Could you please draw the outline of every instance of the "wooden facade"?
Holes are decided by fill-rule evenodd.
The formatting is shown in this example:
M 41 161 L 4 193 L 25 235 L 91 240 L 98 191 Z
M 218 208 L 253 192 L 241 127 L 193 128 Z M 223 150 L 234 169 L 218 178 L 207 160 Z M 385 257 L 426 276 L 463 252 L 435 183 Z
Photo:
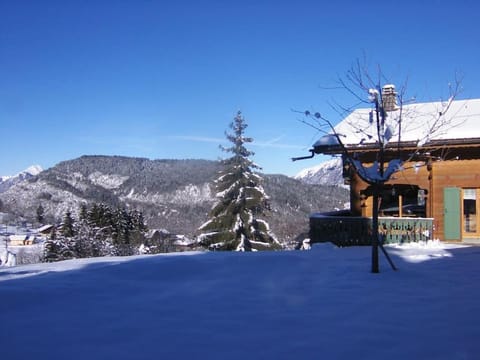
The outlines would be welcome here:
M 420 144 L 414 126 L 424 125 L 437 115 L 442 116 L 439 103 L 420 104 L 413 108 L 405 107 L 405 113 L 410 115 L 403 118 L 402 126 L 412 128 L 398 141 L 386 146 L 383 154 L 386 166 L 393 159 L 400 159 L 404 161 L 402 169 L 394 173 L 389 180 L 383 184 L 380 196 L 379 217 L 431 219 L 433 223 L 433 233 L 429 237 L 446 241 L 473 243 L 480 243 L 480 125 L 480 99 L 453 101 L 450 106 L 450 117 L 444 123 L 451 125 L 451 130 L 442 132 L 435 136 L 429 136 L 427 141 Z M 351 159 L 359 160 L 364 167 L 370 167 L 379 157 L 379 147 L 373 142 L 366 143 L 361 137 L 365 137 L 364 124 L 368 124 L 368 111 L 362 109 L 353 113 L 336 127 L 336 132 L 346 139 L 343 147 L 328 135 L 314 145 L 312 152 L 334 155 L 343 155 L 343 172 L 345 183 L 350 185 L 350 194 L 351 216 L 367 218 L 372 218 L 372 188 L 358 176 L 350 163 Z M 320 221 L 311 217 L 311 227 Z M 357 131 L 347 132 L 352 128 Z
M 12 246 L 17 246 L 32 245 L 36 242 L 36 237 L 33 235 L 10 235 L 8 239 L 9 245 Z
M 445 144 L 440 148 L 432 148 L 432 153 L 441 151 L 448 154 L 446 158 L 442 158 L 433 156 L 429 159 L 405 162 L 402 170 L 395 173 L 389 181 L 385 183 L 381 196 L 380 209 L 380 216 L 409 217 L 420 217 L 433 218 L 434 224 L 434 238 L 451 241 L 480 242 L 480 174 L 480 143 L 476 141 L 462 147 L 449 146 Z M 351 211 L 353 216 L 372 217 L 372 199 L 368 184 L 362 181 L 357 174 L 349 169 L 344 174 L 346 182 L 350 184 Z M 369 166 L 368 159 L 364 166 Z M 405 151 L 404 156 L 409 152 Z

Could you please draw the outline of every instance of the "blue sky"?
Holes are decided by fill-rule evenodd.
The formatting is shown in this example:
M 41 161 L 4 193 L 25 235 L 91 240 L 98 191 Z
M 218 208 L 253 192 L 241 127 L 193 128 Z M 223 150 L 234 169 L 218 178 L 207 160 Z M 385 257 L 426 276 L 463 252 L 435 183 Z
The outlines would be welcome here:
M 225 131 L 238 110 L 242 111 L 249 125 L 245 134 L 255 139 L 249 148 L 256 153 L 253 159 L 265 172 L 293 175 L 303 168 L 316 165 L 322 158 L 293 163 L 289 159 L 294 156 L 305 155 L 319 134 L 299 121 L 301 117 L 291 109 L 319 111 L 335 123 L 342 119 L 327 105 L 333 101 L 348 106 L 355 103 L 345 92 L 324 89 L 333 85 L 357 59 L 365 57 L 373 70 L 379 64 L 391 83 L 403 84 L 408 78 L 408 93 L 421 102 L 448 97 L 448 83 L 454 80 L 456 72 L 463 77 L 461 98 L 480 98 L 480 27 L 477 22 L 480 6 L 477 1 L 303 1 L 125 1 L 86 0 L 82 1 L 0 1 L 0 175 L 12 175 L 36 163 L 47 169 L 59 162 L 88 154 L 121 155 L 154 159 L 175 158 L 194 158 L 217 159 L 228 155 L 218 148 L 225 140 Z

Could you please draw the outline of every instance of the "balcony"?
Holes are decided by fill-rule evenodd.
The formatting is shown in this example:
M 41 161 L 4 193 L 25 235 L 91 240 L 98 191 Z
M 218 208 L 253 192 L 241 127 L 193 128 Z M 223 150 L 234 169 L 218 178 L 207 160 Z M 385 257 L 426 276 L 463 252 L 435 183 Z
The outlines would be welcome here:
M 325 242 L 331 242 L 336 245 L 341 247 L 348 246 L 354 246 L 371 245 L 372 235 L 372 219 L 367 217 L 360 217 L 348 216 L 348 212 L 342 211 L 343 212 L 319 213 L 315 213 L 310 216 L 310 239 L 311 243 Z M 384 244 L 391 244 L 423 241 L 431 239 L 433 234 L 433 218 L 407 217 L 379 217 L 379 231 L 383 238 Z

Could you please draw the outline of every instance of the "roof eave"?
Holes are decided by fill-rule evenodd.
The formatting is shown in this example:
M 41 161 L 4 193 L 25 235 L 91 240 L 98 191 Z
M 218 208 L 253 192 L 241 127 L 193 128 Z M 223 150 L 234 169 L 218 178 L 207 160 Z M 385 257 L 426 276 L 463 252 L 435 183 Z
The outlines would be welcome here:
M 386 146 L 386 150 L 409 150 L 421 148 L 426 150 L 431 149 L 435 149 L 441 147 L 453 148 L 456 147 L 465 147 L 472 146 L 476 147 L 480 146 L 480 138 L 462 138 L 460 139 L 438 139 L 432 140 L 420 146 L 419 146 L 417 141 L 407 141 L 391 143 Z M 344 153 L 345 150 L 355 152 L 369 152 L 378 150 L 378 144 L 374 143 L 367 143 L 362 145 L 354 144 L 348 144 L 343 147 L 339 145 L 333 145 L 318 147 L 314 147 L 313 151 L 317 154 L 327 154 L 331 155 Z

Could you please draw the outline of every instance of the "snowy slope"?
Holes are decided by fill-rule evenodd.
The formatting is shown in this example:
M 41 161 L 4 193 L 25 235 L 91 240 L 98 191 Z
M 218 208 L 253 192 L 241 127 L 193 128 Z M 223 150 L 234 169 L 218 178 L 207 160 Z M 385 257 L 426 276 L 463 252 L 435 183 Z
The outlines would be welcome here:
M 340 158 L 334 158 L 323 162 L 315 166 L 307 168 L 299 172 L 294 178 L 308 184 L 325 185 L 343 185 L 344 183 L 342 173 L 342 163 Z
M 40 165 L 33 165 L 16 175 L 12 176 L 0 176 L 0 193 L 5 191 L 14 185 L 22 181 L 30 178 L 37 175 L 44 170 L 42 168 Z
M 33 176 L 37 175 L 44 170 L 42 168 L 40 165 L 32 165 L 23 171 L 15 175 L 11 176 L 0 176 L 0 181 L 2 182 L 10 180 L 16 178 L 21 178 L 29 175 Z
M 389 251 L 400 270 L 394 273 L 382 257 L 380 274 L 370 274 L 370 247 L 335 248 L 329 244 L 314 245 L 312 251 L 247 253 L 187 253 L 127 258 L 82 259 L 49 264 L 40 264 L 0 269 L 0 298 L 2 303 L 0 337 L 2 359 L 260 359 L 477 359 L 480 352 L 480 302 L 480 247 L 459 247 L 432 243 L 403 247 L 388 247 Z

